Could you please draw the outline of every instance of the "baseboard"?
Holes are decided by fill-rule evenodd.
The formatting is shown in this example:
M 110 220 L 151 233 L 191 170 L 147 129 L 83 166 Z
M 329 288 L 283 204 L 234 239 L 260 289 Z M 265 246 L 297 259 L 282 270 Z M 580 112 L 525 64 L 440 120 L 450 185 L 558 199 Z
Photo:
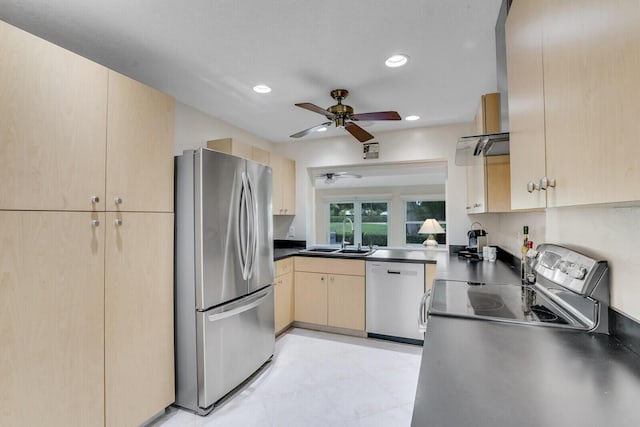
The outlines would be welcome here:
M 357 330 L 343 328 L 328 326 L 309 323 L 304 322 L 294 321 L 292 325 L 294 327 L 313 330 L 324 332 L 334 333 L 344 335 L 359 337 L 367 337 L 366 332 Z

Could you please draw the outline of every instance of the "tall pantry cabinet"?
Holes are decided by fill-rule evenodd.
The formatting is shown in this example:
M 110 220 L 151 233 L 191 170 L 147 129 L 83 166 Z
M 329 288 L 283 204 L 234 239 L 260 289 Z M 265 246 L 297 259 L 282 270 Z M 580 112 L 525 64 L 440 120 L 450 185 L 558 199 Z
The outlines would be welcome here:
M 173 99 L 166 95 L 0 21 L 0 201 L 0 402 L 0 425 L 95 426 L 138 425 L 174 401 L 173 370 L 172 268 L 173 226 Z

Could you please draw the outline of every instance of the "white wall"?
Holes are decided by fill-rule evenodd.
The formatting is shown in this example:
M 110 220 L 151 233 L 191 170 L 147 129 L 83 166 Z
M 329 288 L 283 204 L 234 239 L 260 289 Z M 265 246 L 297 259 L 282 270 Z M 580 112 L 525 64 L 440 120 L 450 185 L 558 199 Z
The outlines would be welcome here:
M 205 147 L 208 140 L 227 138 L 231 137 L 241 142 L 267 150 L 272 151 L 273 145 L 270 141 L 266 140 L 198 110 L 185 104 L 176 102 L 175 107 L 175 130 L 174 155 L 182 154 L 183 150 Z
M 566 245 L 595 257 L 609 261 L 611 286 L 611 306 L 624 313 L 640 321 L 640 249 L 637 235 L 640 231 L 640 207 L 599 207 L 582 207 L 550 208 L 541 213 L 516 213 L 489 215 L 476 215 L 494 238 L 491 242 L 508 250 L 514 254 L 519 254 L 522 225 L 529 225 L 531 239 L 536 243 L 546 242 Z
M 327 166 L 354 165 L 396 162 L 442 161 L 447 162 L 448 174 L 446 185 L 447 217 L 449 244 L 467 244 L 466 232 L 471 222 L 465 213 L 466 191 L 465 167 L 454 166 L 456 144 L 458 137 L 469 134 L 473 125 L 469 123 L 437 126 L 382 133 L 376 133 L 376 141 L 380 143 L 380 157 L 375 160 L 362 160 L 362 145 L 348 134 L 342 137 L 274 144 L 275 150 L 281 154 L 296 160 L 297 191 L 296 198 L 296 216 L 292 223 L 296 231 L 296 239 L 305 239 L 312 244 L 315 238 L 315 214 L 316 204 L 312 182 L 307 170 L 309 168 Z

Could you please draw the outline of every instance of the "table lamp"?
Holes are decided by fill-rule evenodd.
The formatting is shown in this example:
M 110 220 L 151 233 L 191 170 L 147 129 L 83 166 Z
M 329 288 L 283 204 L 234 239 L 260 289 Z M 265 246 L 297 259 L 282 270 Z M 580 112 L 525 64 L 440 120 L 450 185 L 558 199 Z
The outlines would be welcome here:
M 436 219 L 426 219 L 421 227 L 418 232 L 418 234 L 429 234 L 428 238 L 423 243 L 424 246 L 429 247 L 437 247 L 438 243 L 435 238 L 434 234 L 440 234 L 445 232 L 441 225 L 440 225 Z

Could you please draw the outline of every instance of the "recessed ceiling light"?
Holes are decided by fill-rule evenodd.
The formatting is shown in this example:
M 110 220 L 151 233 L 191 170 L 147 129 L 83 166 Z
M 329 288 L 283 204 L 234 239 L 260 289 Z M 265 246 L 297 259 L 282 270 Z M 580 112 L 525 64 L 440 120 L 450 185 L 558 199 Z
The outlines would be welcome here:
M 326 127 L 322 127 L 318 129 L 317 128 L 317 132 L 323 132 L 327 131 L 328 128 Z
M 420 116 L 415 115 L 412 115 L 405 117 L 405 120 L 408 121 L 414 121 L 420 119 Z
M 396 67 L 400 67 L 406 64 L 409 58 L 405 55 L 397 54 L 399 55 L 394 55 L 390 57 L 385 61 L 385 65 L 388 67 L 394 68 Z
M 253 89 L 255 92 L 263 94 L 269 93 L 271 92 L 271 88 L 269 86 L 261 84 L 254 86 Z

